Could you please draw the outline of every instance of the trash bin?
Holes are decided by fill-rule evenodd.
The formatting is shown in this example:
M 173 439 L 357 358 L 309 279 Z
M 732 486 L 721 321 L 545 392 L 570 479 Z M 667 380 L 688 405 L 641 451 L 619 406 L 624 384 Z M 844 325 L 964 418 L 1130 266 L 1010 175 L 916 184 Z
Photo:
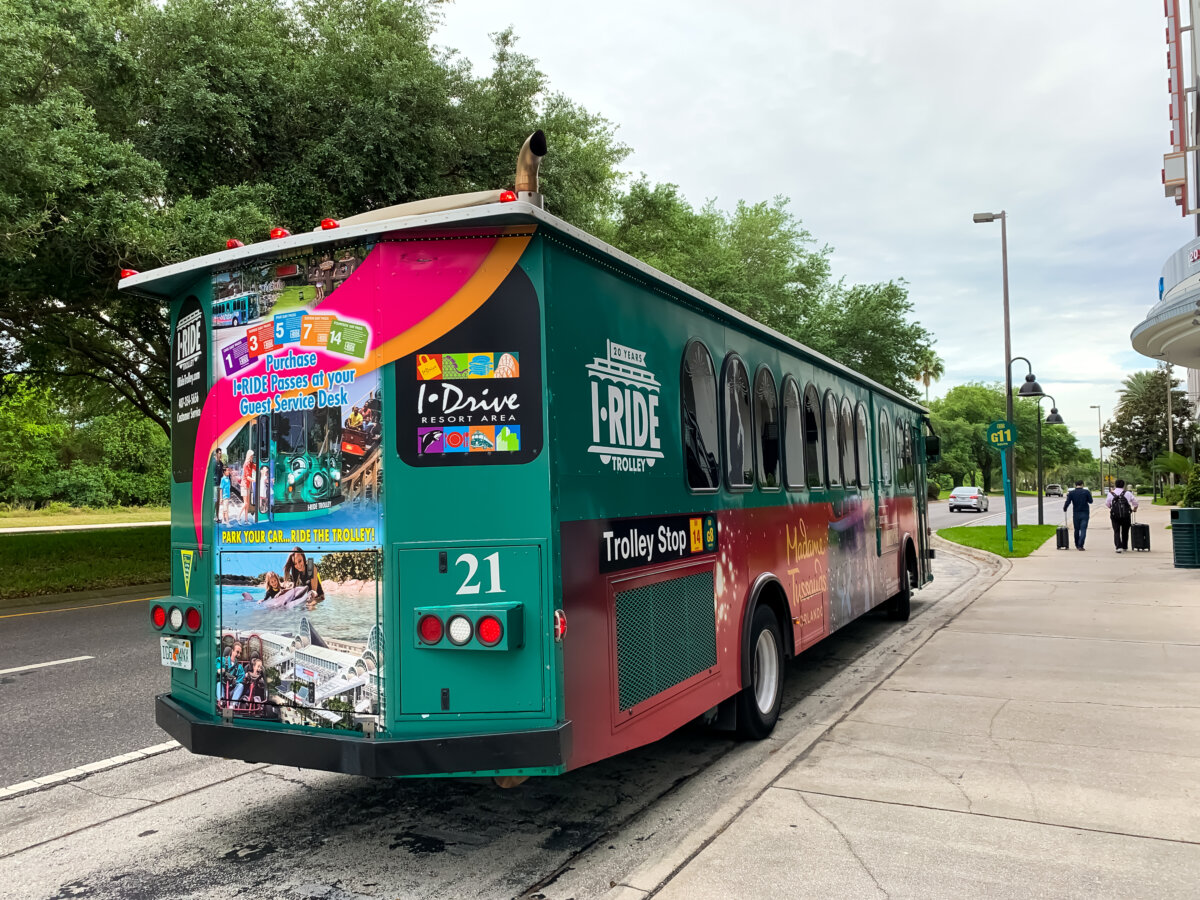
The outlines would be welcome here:
M 1178 568 L 1200 568 L 1200 508 L 1176 508 L 1171 510 L 1172 536 L 1174 559 L 1174 566 Z

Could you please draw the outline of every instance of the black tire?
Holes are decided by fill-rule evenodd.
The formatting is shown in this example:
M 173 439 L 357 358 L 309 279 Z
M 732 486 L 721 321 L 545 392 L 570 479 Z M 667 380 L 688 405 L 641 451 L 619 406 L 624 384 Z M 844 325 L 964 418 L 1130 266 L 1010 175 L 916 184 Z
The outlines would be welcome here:
M 778 622 L 770 607 L 761 605 L 756 608 L 744 652 L 750 656 L 750 682 L 737 696 L 737 735 L 744 739 L 761 740 L 772 732 L 780 713 L 784 675 L 783 641 Z
M 908 564 L 909 557 L 906 552 L 906 565 L 901 576 L 900 591 L 889 600 L 887 606 L 887 615 L 889 619 L 896 621 L 907 621 L 910 615 L 912 592 L 912 574 Z

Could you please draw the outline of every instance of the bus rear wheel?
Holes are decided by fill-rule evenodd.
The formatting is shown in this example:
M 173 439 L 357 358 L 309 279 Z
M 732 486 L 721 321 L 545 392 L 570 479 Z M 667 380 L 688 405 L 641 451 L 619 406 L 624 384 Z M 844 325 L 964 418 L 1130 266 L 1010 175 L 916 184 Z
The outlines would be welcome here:
M 887 610 L 888 618 L 897 621 L 906 621 L 910 618 L 912 591 L 912 587 L 915 575 L 915 560 L 910 546 L 906 551 L 906 564 L 901 576 L 900 591 L 888 601 Z
M 782 637 L 776 617 L 769 607 L 761 605 L 756 608 L 745 651 L 750 657 L 750 681 L 737 696 L 737 733 L 742 738 L 758 740 L 767 737 L 774 728 L 780 712 L 784 674 Z

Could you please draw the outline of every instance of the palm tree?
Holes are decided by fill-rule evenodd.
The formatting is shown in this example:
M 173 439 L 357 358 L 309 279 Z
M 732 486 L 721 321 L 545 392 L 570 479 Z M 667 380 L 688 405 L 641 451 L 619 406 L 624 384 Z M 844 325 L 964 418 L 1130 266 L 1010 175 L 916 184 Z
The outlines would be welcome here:
M 914 379 L 924 384 L 926 405 L 929 403 L 929 389 L 931 382 L 939 380 L 945 373 L 944 363 L 931 346 L 926 346 L 921 352 L 918 358 L 916 371 Z
M 1119 403 L 1137 407 L 1140 402 L 1156 396 L 1162 391 L 1161 379 L 1157 370 L 1143 370 L 1132 373 L 1123 380 L 1121 389 L 1119 393 Z

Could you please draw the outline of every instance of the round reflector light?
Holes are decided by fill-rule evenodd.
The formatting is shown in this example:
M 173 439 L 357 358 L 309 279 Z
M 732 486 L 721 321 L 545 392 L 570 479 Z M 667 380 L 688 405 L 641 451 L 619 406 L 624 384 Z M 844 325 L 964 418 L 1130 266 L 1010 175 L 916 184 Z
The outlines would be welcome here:
M 287 237 L 291 235 L 291 232 L 285 228 L 281 227 L 275 227 L 270 230 L 269 235 L 271 239 L 277 239 Z
M 461 646 L 467 643 L 471 638 L 473 631 L 472 623 L 469 619 L 462 615 L 455 615 L 448 620 L 447 627 L 447 635 L 451 643 Z
M 429 614 L 422 617 L 418 624 L 418 630 L 420 638 L 424 643 L 431 644 L 435 644 L 439 642 L 443 635 L 443 625 L 441 620 L 435 615 Z
M 162 606 L 156 605 L 152 607 L 152 621 L 156 629 L 161 629 L 165 626 L 167 617 L 165 609 Z
M 485 616 L 479 620 L 476 626 L 477 635 L 479 642 L 487 646 L 494 646 L 503 638 L 503 627 L 500 621 L 495 616 Z
M 186 612 L 185 616 L 187 628 L 193 632 L 199 631 L 201 624 L 201 616 L 199 611 L 196 607 L 191 607 Z
M 561 642 L 567 632 L 567 619 L 563 610 L 555 610 L 554 617 L 554 638 L 556 642 Z
M 227 239 L 226 246 L 227 249 L 232 249 L 239 248 L 244 246 L 243 242 L 235 238 Z
M 171 630 L 178 631 L 182 629 L 184 622 L 184 612 L 177 607 L 172 607 L 169 612 L 168 620 Z
M 325 218 L 321 220 L 320 226 L 322 230 L 329 230 L 339 228 L 340 224 L 336 219 L 330 218 Z
M 499 202 L 513 202 L 517 201 L 518 197 L 514 191 L 508 190 L 500 192 Z

